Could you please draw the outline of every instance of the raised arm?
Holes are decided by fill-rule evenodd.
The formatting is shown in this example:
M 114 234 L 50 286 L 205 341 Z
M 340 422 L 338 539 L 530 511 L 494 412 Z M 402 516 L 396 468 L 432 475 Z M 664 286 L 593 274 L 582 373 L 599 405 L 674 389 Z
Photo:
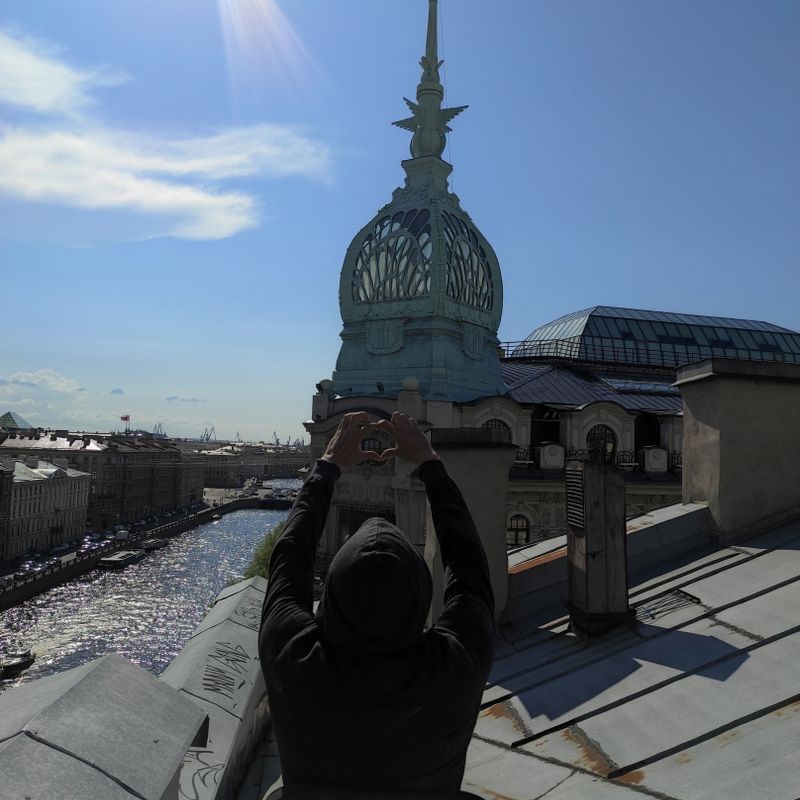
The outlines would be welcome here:
M 471 515 L 457 486 L 451 478 L 431 445 L 414 420 L 406 415 L 395 412 L 390 422 L 379 422 L 375 426 L 390 433 L 395 441 L 395 446 L 383 452 L 383 458 L 397 455 L 419 466 L 419 475 L 425 486 L 440 547 L 445 574 L 444 608 L 434 626 L 455 636 L 470 653 L 478 669 L 487 672 L 491 663 L 494 637 L 494 602 L 485 553 Z
M 313 621 L 313 573 L 315 552 L 327 519 L 335 482 L 341 474 L 341 469 L 368 458 L 379 459 L 378 453 L 361 451 L 361 441 L 371 428 L 367 413 L 345 414 L 322 457 L 317 463 L 301 489 L 288 517 L 283 531 L 273 550 L 270 560 L 267 591 L 262 612 L 262 637 L 266 636 L 272 647 L 280 648 L 293 634 Z

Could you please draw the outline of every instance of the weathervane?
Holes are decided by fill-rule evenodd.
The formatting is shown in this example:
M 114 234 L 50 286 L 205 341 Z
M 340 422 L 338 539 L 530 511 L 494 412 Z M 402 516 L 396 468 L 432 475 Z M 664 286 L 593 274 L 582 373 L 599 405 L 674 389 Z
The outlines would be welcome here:
M 444 151 L 446 143 L 446 134 L 452 130 L 447 124 L 468 106 L 441 109 L 444 96 L 444 91 L 440 81 L 439 68 L 443 62 L 438 60 L 437 23 L 437 0 L 429 0 L 429 10 L 427 34 L 426 51 L 420 62 L 423 72 L 416 94 L 417 102 L 404 98 L 412 113 L 411 117 L 391 123 L 399 127 L 412 132 L 411 153 L 413 158 L 432 156 L 440 157 Z

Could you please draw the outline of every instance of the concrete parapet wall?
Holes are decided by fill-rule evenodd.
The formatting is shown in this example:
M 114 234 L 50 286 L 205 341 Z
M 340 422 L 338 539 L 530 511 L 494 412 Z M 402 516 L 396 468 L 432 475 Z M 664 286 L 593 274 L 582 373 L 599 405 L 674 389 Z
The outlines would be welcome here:
M 181 774 L 181 797 L 190 800 L 225 800 L 231 796 L 247 770 L 255 747 L 263 737 L 269 717 L 264 679 L 258 652 L 258 634 L 266 584 L 265 579 L 256 577 L 227 588 L 220 593 L 211 609 L 182 650 L 161 675 L 161 679 L 196 704 L 209 718 L 208 746 L 190 748 L 185 757 Z
M 751 534 L 761 525 L 771 526 L 800 515 L 800 364 L 759 362 L 722 359 L 712 359 L 681 368 L 677 382 L 684 400 L 683 502 L 707 502 L 715 531 L 722 539 Z
M 541 615 L 543 620 L 553 618 L 549 609 L 564 604 L 567 598 L 567 560 L 566 537 L 561 536 L 523 548 L 509 556 L 509 601 L 501 623 L 511 624 L 524 617 L 529 622 Z M 707 546 L 711 543 L 711 520 L 707 504 L 702 503 L 672 505 L 629 520 L 626 525 L 628 570 L 633 573 L 659 564 L 664 559 Z
M 627 558 L 629 571 L 635 571 L 655 565 L 665 558 L 681 554 L 710 543 L 711 521 L 706 503 L 692 503 L 688 504 L 677 504 L 652 511 L 630 520 L 627 524 Z

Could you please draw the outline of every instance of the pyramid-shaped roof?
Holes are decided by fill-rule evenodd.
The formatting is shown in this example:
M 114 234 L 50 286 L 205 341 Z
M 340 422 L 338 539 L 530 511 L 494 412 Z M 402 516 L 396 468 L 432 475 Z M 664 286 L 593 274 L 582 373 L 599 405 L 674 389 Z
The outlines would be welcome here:
M 0 428 L 11 429 L 30 429 L 34 427 L 32 425 L 19 415 L 12 411 L 10 411 L 0 416 Z

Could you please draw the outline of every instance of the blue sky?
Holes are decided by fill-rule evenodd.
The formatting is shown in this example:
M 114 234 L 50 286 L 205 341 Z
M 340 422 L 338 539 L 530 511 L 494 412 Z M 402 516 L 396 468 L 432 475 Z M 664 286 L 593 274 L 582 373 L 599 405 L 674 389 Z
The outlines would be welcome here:
M 402 182 L 410 135 L 388 124 L 407 115 L 402 96 L 414 97 L 424 45 L 427 3 L 350 0 L 36 0 L 10 0 L 0 10 L 0 413 L 13 409 L 36 425 L 107 431 L 129 412 L 134 426 L 150 429 L 159 421 L 170 435 L 193 436 L 212 424 L 220 437 L 301 437 L 316 382 L 331 375 L 339 348 L 338 280 L 344 254 L 352 238 Z M 800 331 L 800 156 L 800 2 L 555 0 L 441 0 L 440 45 L 448 104 L 471 106 L 454 122 L 446 157 L 453 165 L 452 189 L 499 254 L 506 294 L 500 339 L 519 340 L 542 323 L 579 308 L 602 304 L 763 319 Z

